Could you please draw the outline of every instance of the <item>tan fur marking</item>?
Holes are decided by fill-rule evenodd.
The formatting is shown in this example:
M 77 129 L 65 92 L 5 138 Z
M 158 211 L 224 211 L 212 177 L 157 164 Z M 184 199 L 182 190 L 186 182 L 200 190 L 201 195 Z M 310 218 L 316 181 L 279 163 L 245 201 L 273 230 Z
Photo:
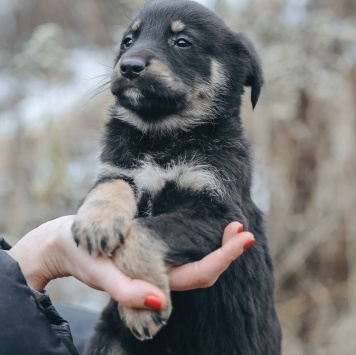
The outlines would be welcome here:
M 211 78 L 210 82 L 211 86 L 214 91 L 225 90 L 226 88 L 227 75 L 224 71 L 223 66 L 217 61 L 213 59 L 211 62 Z
M 184 30 L 186 26 L 185 25 L 182 21 L 178 20 L 176 20 L 172 22 L 171 27 L 172 31 L 175 32 L 180 32 Z
M 174 75 L 170 69 L 163 63 L 160 61 L 156 59 L 152 59 L 149 64 L 148 69 L 148 71 L 149 75 L 153 75 L 155 79 L 160 81 L 169 89 L 176 91 L 186 91 L 187 89 L 182 81 Z
M 110 255 L 123 242 L 123 238 L 127 231 L 129 224 L 136 215 L 137 209 L 134 193 L 131 187 L 125 182 L 121 180 L 113 180 L 100 184 L 91 191 L 78 211 L 76 218 L 73 224 L 72 230 L 75 240 L 84 248 L 94 253 L 100 253 Z M 106 239 L 103 245 L 103 239 Z
M 141 24 L 141 20 L 138 20 L 134 22 L 131 28 L 133 32 L 134 30 L 134 32 L 136 31 L 140 28 Z

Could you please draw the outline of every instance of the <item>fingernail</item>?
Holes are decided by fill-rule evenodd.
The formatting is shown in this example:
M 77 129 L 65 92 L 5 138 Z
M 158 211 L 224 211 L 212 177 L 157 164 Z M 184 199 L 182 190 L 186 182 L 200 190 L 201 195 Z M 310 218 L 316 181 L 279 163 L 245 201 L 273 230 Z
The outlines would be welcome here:
M 245 250 L 252 246 L 255 242 L 255 239 L 253 239 L 248 241 L 244 244 L 243 249 L 244 250 Z
M 244 227 L 241 223 L 240 226 L 239 225 L 237 232 L 238 230 L 238 234 L 239 233 L 243 232 L 244 228 Z
M 153 309 L 160 310 L 162 309 L 162 302 L 159 297 L 158 297 L 154 295 L 150 295 L 145 298 L 144 303 L 145 306 Z

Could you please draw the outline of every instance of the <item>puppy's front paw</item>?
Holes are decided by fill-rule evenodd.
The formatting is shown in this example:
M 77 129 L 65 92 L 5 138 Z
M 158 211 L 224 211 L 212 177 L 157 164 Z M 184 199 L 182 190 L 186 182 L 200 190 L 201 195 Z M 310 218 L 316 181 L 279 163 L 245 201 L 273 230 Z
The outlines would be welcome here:
M 72 227 L 72 232 L 76 243 L 89 251 L 89 253 L 99 253 L 110 256 L 124 241 L 124 237 L 127 232 L 130 223 L 136 214 L 137 208 L 133 190 L 125 181 L 119 180 L 110 180 L 99 184 L 89 193 L 85 201 L 78 211 L 78 213 Z
M 109 256 L 111 256 L 113 252 L 123 244 L 124 240 L 124 236 L 127 230 L 129 222 L 128 220 L 121 216 L 116 216 L 115 219 L 106 218 L 104 214 L 99 210 L 94 213 L 88 213 L 78 214 L 72 226 L 72 231 L 76 244 L 87 250 L 91 254 L 103 254 Z
M 114 261 L 118 268 L 131 278 L 145 280 L 155 285 L 164 292 L 167 300 L 165 307 L 161 310 L 145 310 L 127 308 L 119 305 L 119 310 L 121 317 L 136 338 L 140 340 L 146 340 L 150 339 L 158 332 L 160 328 L 166 324 L 171 313 L 172 309 L 170 294 L 168 274 L 168 269 L 164 261 L 164 257 L 166 252 L 166 247 L 160 239 L 150 230 L 141 225 L 137 221 L 133 221 L 125 238 L 125 244 L 114 254 Z

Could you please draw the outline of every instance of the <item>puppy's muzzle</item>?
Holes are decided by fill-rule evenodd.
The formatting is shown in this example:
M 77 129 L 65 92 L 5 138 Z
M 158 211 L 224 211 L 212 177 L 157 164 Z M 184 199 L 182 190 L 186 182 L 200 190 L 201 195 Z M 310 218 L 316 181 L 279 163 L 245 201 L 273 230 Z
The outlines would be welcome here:
M 121 61 L 120 66 L 120 71 L 123 77 L 124 77 L 130 80 L 133 80 L 139 77 L 144 71 L 146 67 L 146 63 L 143 59 L 135 57 L 128 57 L 130 58 L 125 58 Z

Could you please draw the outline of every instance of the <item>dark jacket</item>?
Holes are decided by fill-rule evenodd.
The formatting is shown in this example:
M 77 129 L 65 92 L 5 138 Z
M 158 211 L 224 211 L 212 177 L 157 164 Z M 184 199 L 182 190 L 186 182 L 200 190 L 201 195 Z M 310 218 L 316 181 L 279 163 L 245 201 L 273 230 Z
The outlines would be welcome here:
M 69 325 L 65 320 L 61 318 L 53 306 L 50 299 L 45 291 L 41 292 L 37 292 L 28 286 L 17 262 L 8 255 L 6 251 L 0 250 L 0 355 L 68 355 L 72 354 L 79 355 L 79 353 L 74 345 Z M 9 245 L 0 236 L 0 249 L 5 249 L 9 249 Z

